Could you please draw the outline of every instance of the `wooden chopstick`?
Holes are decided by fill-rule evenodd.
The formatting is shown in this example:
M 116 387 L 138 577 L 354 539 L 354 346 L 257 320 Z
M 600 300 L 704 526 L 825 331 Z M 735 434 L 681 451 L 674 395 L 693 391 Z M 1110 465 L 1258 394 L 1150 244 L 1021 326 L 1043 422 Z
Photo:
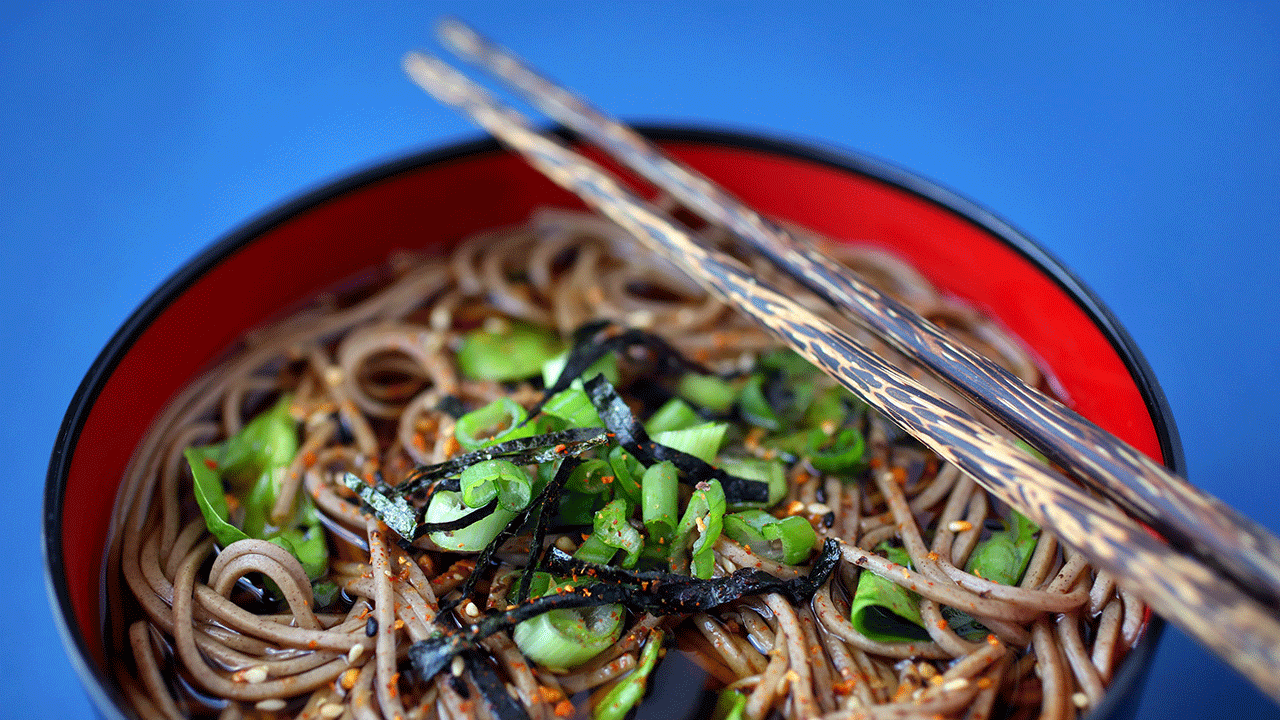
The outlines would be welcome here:
M 845 267 L 767 219 L 708 178 L 670 156 L 642 136 L 536 72 L 523 61 L 459 21 L 447 18 L 439 24 L 438 35 L 454 52 L 503 80 L 551 117 L 581 135 L 715 225 L 727 228 L 797 281 L 935 375 L 1068 472 L 1102 492 L 1177 546 L 1194 554 L 1234 580 L 1245 591 L 1280 611 L 1280 538 L 1052 398 L 1031 387 L 993 361 L 952 340 L 947 333 L 906 306 L 865 283 Z
M 701 245 L 683 228 L 599 168 L 558 141 L 534 131 L 526 119 L 438 59 L 411 52 L 403 64 L 410 77 L 437 99 L 462 111 L 556 183 L 577 194 L 589 206 L 625 228 L 656 253 L 675 263 L 711 292 L 741 310 L 941 456 L 978 480 L 986 489 L 1084 554 L 1096 568 L 1106 571 L 1140 595 L 1154 609 L 1221 656 L 1280 703 L 1280 622 L 1274 613 L 1196 559 L 1177 552 L 1110 503 L 1102 502 L 992 429 L 927 390 L 818 315 L 763 282 L 738 261 Z

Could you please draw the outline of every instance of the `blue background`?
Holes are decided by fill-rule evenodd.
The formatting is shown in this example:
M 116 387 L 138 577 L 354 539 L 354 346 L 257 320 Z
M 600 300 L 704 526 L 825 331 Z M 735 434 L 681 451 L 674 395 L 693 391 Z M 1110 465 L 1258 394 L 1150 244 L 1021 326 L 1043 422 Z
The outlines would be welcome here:
M 609 110 L 628 119 L 694 123 L 753 130 L 862 150 L 905 166 L 987 206 L 1047 246 L 1104 299 L 1144 351 L 1168 396 L 1184 440 L 1190 478 L 1274 530 L 1280 527 L 1280 505 L 1275 499 L 1280 321 L 1280 5 L 1268 2 L 1084 2 L 1054 9 L 969 1 L 954 3 L 448 3 L 6 4 L 0 11 L 0 329 L 0 403 L 5 481 L 0 499 L 0 544 L 10 550 L 7 603 L 16 610 L 0 635 L 0 704 L 8 717 L 88 717 L 91 712 L 56 634 L 41 573 L 39 510 L 48 455 L 63 413 L 80 379 L 116 328 L 157 285 L 209 242 L 268 208 L 345 173 L 403 153 L 477 134 L 402 78 L 398 59 L 408 48 L 433 48 L 431 21 L 443 12 L 456 13 Z M 1280 709 L 1172 628 L 1165 637 L 1145 692 L 1142 718 L 1277 717 Z

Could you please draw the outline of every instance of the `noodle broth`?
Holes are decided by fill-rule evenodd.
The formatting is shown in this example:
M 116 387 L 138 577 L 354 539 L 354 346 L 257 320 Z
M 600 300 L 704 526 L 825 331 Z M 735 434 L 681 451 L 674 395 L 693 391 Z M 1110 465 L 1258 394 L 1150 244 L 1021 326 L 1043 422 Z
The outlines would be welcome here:
M 428 266 L 425 270 L 407 258 L 396 262 L 393 271 L 399 278 L 416 278 L 422 284 L 406 293 L 404 297 L 379 307 L 394 308 L 371 313 L 372 324 L 391 324 L 403 331 L 406 326 L 429 331 L 433 329 L 442 334 L 425 345 L 435 351 L 450 350 L 458 343 L 457 335 L 489 324 L 529 320 L 555 329 L 556 334 L 564 339 L 583 323 L 603 315 L 621 327 L 656 328 L 683 354 L 705 364 L 721 377 L 748 371 L 770 343 L 749 326 L 699 296 L 700 294 L 684 282 L 664 274 L 653 275 L 650 266 L 631 266 L 628 260 L 636 255 L 625 248 L 625 239 L 611 238 L 609 229 L 601 229 L 595 221 L 586 221 L 585 227 L 574 217 L 569 231 L 559 233 L 559 241 L 567 245 L 556 252 L 524 252 L 526 248 L 543 248 L 556 241 L 554 238 L 534 245 L 526 230 L 519 231 L 509 238 L 500 237 L 496 241 L 510 244 L 505 251 L 486 245 L 469 255 L 467 246 L 447 266 Z M 348 401 L 373 418 L 367 422 L 376 450 L 364 452 L 364 458 L 334 456 L 320 464 L 336 472 L 338 466 L 355 471 L 357 475 L 379 471 L 392 486 L 403 480 L 416 465 L 451 456 L 446 432 L 434 438 L 421 423 L 410 423 L 417 431 L 402 431 L 399 422 L 380 415 L 383 406 L 401 406 L 434 387 L 442 391 L 433 399 L 438 407 L 439 395 L 456 395 L 465 398 L 467 410 L 474 410 L 490 398 L 517 397 L 523 406 L 532 406 L 540 389 L 538 381 L 523 389 L 519 383 L 499 388 L 462 387 L 467 383 L 450 377 L 450 374 L 458 375 L 458 368 L 433 367 L 432 353 L 416 355 L 413 350 L 406 351 L 403 339 L 393 342 L 390 349 L 370 350 L 356 342 L 359 338 L 348 341 L 347 331 L 332 328 L 319 333 L 322 341 L 308 350 L 307 341 L 294 339 L 263 357 L 281 356 L 273 360 L 254 361 L 270 370 L 269 373 L 255 372 L 251 367 L 244 377 L 269 376 L 274 383 L 283 380 L 288 391 L 311 398 L 293 407 L 294 418 L 304 428 L 337 435 L 352 435 L 345 439 L 359 446 L 360 428 L 353 428 L 351 421 L 339 422 L 333 430 L 324 428 L 326 418 Z M 925 552 L 939 554 L 943 561 L 954 560 L 959 565 L 962 556 L 998 529 L 987 520 L 1008 514 L 996 507 L 978 508 L 979 501 L 958 497 L 957 480 L 933 463 L 908 440 L 898 437 L 893 429 L 866 417 L 858 421 L 872 448 L 867 466 L 852 484 L 839 478 L 822 477 L 820 472 L 807 482 L 794 481 L 789 484 L 788 496 L 772 506 L 775 515 L 791 515 L 808 519 L 818 536 L 830 535 L 847 539 L 859 538 L 859 545 L 869 550 L 879 544 L 878 536 L 899 523 L 890 518 L 894 503 L 918 503 L 921 507 L 909 507 L 904 516 L 913 516 L 920 524 L 922 539 L 936 548 Z M 1073 347 L 1065 352 L 1031 342 L 1039 357 L 1020 352 L 1018 341 L 1009 339 L 1003 325 L 1015 325 L 1021 313 L 1039 311 L 1015 302 L 1012 308 L 1004 308 L 999 324 L 986 323 L 972 309 L 972 304 L 959 303 L 954 294 L 957 288 L 946 285 L 939 292 L 928 263 L 915 263 L 912 254 L 927 256 L 930 250 L 916 246 L 894 247 L 894 256 L 913 259 L 911 264 L 882 255 L 876 249 L 902 241 L 903 229 L 919 222 L 919 217 L 902 223 L 897 229 L 881 220 L 863 221 L 859 226 L 829 233 L 840 237 L 877 237 L 876 248 L 863 245 L 846 253 L 852 263 L 861 269 L 897 285 L 890 288 L 918 307 L 961 331 L 980 345 L 1000 356 L 1019 373 L 1039 373 L 1039 368 L 1047 366 L 1052 374 L 1042 379 L 1038 374 L 1029 380 L 1057 389 L 1080 408 L 1087 406 L 1090 391 L 1088 379 L 1069 363 L 1063 373 L 1052 362 L 1045 363 L 1056 354 L 1077 352 Z M 857 698 L 861 702 L 892 699 L 895 693 L 908 699 L 917 691 L 930 692 L 931 678 L 942 675 L 950 665 L 941 656 L 935 664 L 902 658 L 859 664 L 858 654 L 868 651 L 849 644 L 849 640 L 832 639 L 833 622 L 823 617 L 847 616 L 849 604 L 857 589 L 851 578 L 849 563 L 843 563 L 831 587 L 835 589 L 826 593 L 819 591 L 813 603 L 796 605 L 795 625 L 789 625 L 791 636 L 815 641 L 814 644 L 823 646 L 825 658 L 834 670 L 828 670 L 828 677 L 811 681 L 818 692 L 810 700 L 777 693 L 778 712 L 788 713 L 811 702 L 815 712 L 835 710 L 845 698 Z M 677 625 L 660 620 L 654 627 L 681 637 L 681 646 L 720 683 L 731 684 L 737 681 L 723 675 L 725 667 L 744 662 L 749 669 L 763 662 L 756 675 L 768 672 L 770 635 L 778 633 L 778 609 L 763 603 L 759 597 L 748 598 L 723 612 L 691 613 Z M 283 291 L 277 291 L 277 297 L 256 304 L 252 298 L 230 312 L 225 331 L 212 333 L 213 341 L 205 340 L 204 350 L 191 353 L 192 358 L 173 364 L 182 368 L 201 352 L 210 358 L 219 348 L 230 345 L 237 327 L 262 326 L 265 316 L 249 322 L 247 316 L 273 307 L 283 307 L 281 300 L 290 297 L 301 300 L 343 275 L 342 270 L 372 264 L 378 260 L 369 254 L 422 245 L 423 221 L 402 218 L 391 225 L 377 223 L 362 228 L 374 240 L 370 243 L 358 243 L 359 248 L 334 241 L 334 257 L 315 261 L 327 268 Z M 349 514 L 344 533 L 339 532 L 329 537 L 331 568 L 335 562 L 350 562 L 345 600 L 322 608 L 315 622 L 322 627 L 356 620 L 342 614 L 365 613 L 367 617 L 378 617 L 379 625 L 405 623 L 397 632 L 408 639 L 414 633 L 413 623 L 427 619 L 421 616 L 434 611 L 430 602 L 448 595 L 447 580 L 438 585 L 448 569 L 434 564 L 466 559 L 450 554 L 423 568 L 422 578 L 432 585 L 429 597 L 420 590 L 425 609 L 419 609 L 417 621 L 413 616 L 377 616 L 376 590 L 365 590 L 365 601 L 370 607 L 359 609 L 361 591 L 356 588 L 355 578 L 372 567 L 355 565 L 369 560 L 360 557 L 357 546 L 363 534 L 368 545 L 367 528 L 353 514 L 334 504 L 339 510 L 327 512 L 326 526 L 332 529 L 343 525 L 339 518 Z M 190 275 L 200 276 L 193 289 L 197 293 L 208 281 L 228 271 L 227 266 L 247 254 L 266 252 L 273 256 L 288 254 L 289 235 L 303 245 L 308 232 L 313 232 L 339 216 L 350 222 L 352 215 L 359 215 L 359 202 L 351 203 L 351 194 L 337 194 L 326 203 L 312 204 L 301 217 L 294 217 L 292 212 L 282 213 L 291 221 L 281 225 L 270 221 L 257 229 L 268 228 L 256 241 L 229 257 L 228 262 L 210 266 L 208 274 L 197 272 Z M 187 412 L 195 420 L 221 423 L 222 427 L 193 425 L 190 444 L 212 444 L 234 434 L 240 425 L 250 422 L 275 399 L 277 391 L 255 380 L 235 391 L 207 394 L 208 387 L 194 396 L 219 399 Z M 184 498 L 189 491 L 176 489 L 177 505 L 185 510 L 169 521 L 168 529 L 157 534 L 155 567 L 165 577 L 160 581 L 153 571 L 149 580 L 139 565 L 133 581 L 113 587 L 118 582 L 109 570 L 108 593 L 127 593 L 124 586 L 153 586 L 177 582 L 184 563 L 171 548 L 186 549 L 201 542 L 198 509 L 193 512 L 193 501 Z M 491 226 L 492 221 L 480 224 L 478 217 L 458 220 L 470 212 L 477 216 L 511 212 L 511 223 L 525 218 L 517 209 L 564 199 L 535 180 L 527 177 L 520 203 L 486 203 L 453 214 L 440 226 L 440 238 L 461 237 L 468 234 L 462 231 L 467 223 L 475 227 Z M 270 679 L 260 679 L 256 670 L 260 665 L 242 659 L 261 651 L 252 649 L 253 642 L 231 639 L 236 656 L 224 654 L 215 669 L 237 690 L 245 686 L 266 687 L 272 681 L 287 686 L 283 681 L 289 674 L 282 666 L 268 665 Z M 341 691 L 341 671 L 326 678 L 315 686 L 332 694 L 321 700 L 306 700 L 308 693 L 263 694 L 259 698 L 244 701 L 245 710 L 265 714 L 302 710 L 306 702 L 313 703 L 305 709 L 317 714 Z M 328 649 L 330 656 L 321 657 L 326 648 L 312 649 L 313 659 L 294 663 L 297 674 L 318 676 L 316 668 L 329 664 L 330 671 L 338 669 L 339 663 L 360 667 L 373 662 L 349 657 L 357 645 L 363 647 L 381 641 L 385 633 L 374 632 L 375 641 L 322 641 L 336 646 Z M 386 179 L 355 192 L 376 195 L 379 203 L 395 207 L 397 201 L 410 206 L 416 197 L 403 176 L 391 172 Z M 482 155 L 469 163 L 456 163 L 448 168 L 455 191 L 460 183 L 493 177 L 493 162 L 509 162 L 504 156 Z M 133 349 L 147 343 L 159 328 L 163 339 L 163 323 L 174 311 L 174 305 L 202 303 L 189 292 L 161 312 L 133 339 Z M 1160 435 L 1154 426 L 1147 427 L 1122 413 L 1125 397 L 1108 406 L 1126 428 L 1132 442 L 1134 437 L 1147 442 L 1158 441 Z M 160 631 L 139 632 L 133 646 L 145 649 L 149 643 L 161 665 L 169 661 L 164 648 L 173 642 L 172 636 Z M 1023 622 L 1021 634 L 1013 627 L 1002 627 L 1005 645 L 1025 644 L 1032 633 L 1046 631 L 1036 621 L 1023 618 L 1009 620 L 1014 624 Z M 171 448 L 172 443 L 156 443 L 154 467 L 172 467 L 176 477 L 184 477 L 185 468 Z M 739 550 L 717 551 L 716 575 L 727 574 L 747 564 Z M 584 284 L 579 295 L 562 294 L 558 299 L 549 289 L 568 285 L 565 280 L 576 272 L 583 277 L 598 275 L 601 282 Z M 1060 565 L 1070 566 L 1071 561 L 1059 553 L 1042 552 L 1043 582 L 1051 582 L 1050 577 L 1062 571 Z M 1130 607 L 1128 614 L 1120 617 L 1124 635 L 1121 645 L 1131 644 L 1140 629 L 1142 613 Z M 1034 678 L 1031 667 L 1019 659 L 1025 655 L 1011 652 L 1005 663 L 1008 678 Z M 889 201 L 906 202 L 911 197 L 892 187 L 863 179 L 862 194 L 877 188 Z M 157 389 L 153 401 L 157 409 L 184 380 L 179 369 L 159 384 L 173 389 Z M 1017 688 L 1008 697 L 1024 696 L 1026 707 L 1036 707 L 1036 681 L 1006 683 Z M 741 652 L 716 658 L 708 649 L 727 637 L 724 633 L 739 633 L 740 640 L 727 639 L 741 648 Z M 741 152 L 743 162 L 804 164 L 794 158 L 773 158 L 758 150 Z M 132 681 L 131 696 L 146 694 L 137 689 L 148 684 L 135 661 L 135 667 L 128 667 L 123 683 L 127 688 Z M 579 270 L 577 263 L 595 251 L 609 270 L 601 273 Z M 118 648 L 129 644 L 125 628 L 134 624 L 120 621 L 120 615 L 108 627 Z M 303 314 L 309 317 L 305 324 L 283 320 L 275 325 L 275 332 L 293 332 L 317 321 L 318 310 Z M 416 551 L 403 554 L 393 542 L 383 542 L 386 563 L 401 563 Z M 194 574 L 187 582 L 192 587 L 209 580 L 203 558 L 191 560 Z M 969 302 L 985 305 L 999 302 L 1005 290 L 997 289 L 969 298 Z M 1075 686 L 1064 696 L 1070 701 L 1084 692 L 1088 706 L 1097 705 L 1101 698 Z M 133 470 L 139 478 L 164 474 L 137 471 L 138 467 L 147 465 L 146 450 L 135 456 Z M 534 677 L 537 682 L 524 684 L 527 695 L 539 687 L 554 686 L 553 677 Z M 133 557 L 135 549 L 140 556 L 147 544 L 138 536 L 127 552 L 112 553 L 127 558 Z M 421 698 L 407 681 L 397 688 L 407 703 Z M 939 213 L 937 222 L 950 222 L 946 213 L 915 198 L 914 202 L 926 207 L 916 213 Z M 786 566 L 762 563 L 764 569 L 782 578 L 787 575 Z M 743 188 L 734 188 L 766 211 L 783 212 L 773 206 L 753 199 Z M 770 195 L 784 210 L 790 208 L 786 191 Z M 309 395 L 329 380 L 330 390 L 337 389 L 338 396 L 324 396 L 323 393 Z M 554 713 L 559 699 L 540 708 L 531 704 L 531 712 Z M 1125 600 L 1102 597 L 1094 601 L 1100 613 L 1106 602 L 1117 602 L 1122 610 Z M 523 176 L 523 170 L 518 166 L 499 172 L 496 177 Z M 823 223 L 793 213 L 785 215 L 821 228 Z M 337 303 L 343 310 L 370 306 L 347 300 Z M 689 152 L 715 154 L 720 148 L 698 147 L 695 143 Z M 117 532 L 115 547 L 129 544 L 127 532 Z M 940 537 L 950 533 L 965 540 L 949 538 L 950 548 L 938 553 L 944 544 Z M 959 519 L 944 517 L 948 505 L 959 507 Z M 269 343 L 270 333 L 257 332 L 252 342 Z M 377 695 L 372 676 L 364 681 L 370 697 Z M 164 615 L 168 603 L 163 608 L 152 601 L 152 615 Z M 487 310 L 479 305 L 479 297 L 493 298 L 494 302 Z M 335 443 L 317 439 L 313 453 Z M 486 578 L 492 592 L 494 586 L 500 585 L 499 574 Z M 1020 703 L 1001 699 L 996 708 L 1016 707 Z M 562 213 L 551 215 L 550 225 L 571 217 Z M 1010 252 L 1005 261 L 1026 263 L 1026 259 Z M 637 614 L 628 614 L 625 629 L 633 629 Z M 306 626 L 311 620 L 294 619 L 283 624 Z M 1128 393 L 1142 402 L 1141 388 L 1130 388 Z M 596 237 L 588 243 L 577 243 L 576 249 L 566 249 L 583 237 Z M 421 307 L 424 297 L 445 303 Z M 963 232 L 973 233 L 974 229 L 962 221 L 957 225 Z M 1096 633 L 1094 629 L 1076 631 L 1082 639 Z M 1123 357 L 1109 359 L 1112 364 L 1122 367 L 1127 359 Z M 504 566 L 517 567 L 517 561 L 504 555 Z M 146 493 L 126 491 L 125 497 L 143 498 Z M 383 287 L 382 295 L 395 295 L 395 286 Z M 803 569 L 813 561 L 813 553 L 806 557 L 799 565 Z M 504 648 L 488 648 L 500 661 Z M 737 440 L 741 448 L 749 444 L 746 433 Z M 963 678 L 979 686 L 980 674 Z M 249 261 L 245 265 L 261 267 L 262 257 Z M 793 504 L 800 506 L 793 513 L 778 509 Z M 817 167 L 818 172 L 841 174 L 829 167 Z M 796 666 L 779 665 L 785 678 L 787 670 L 796 671 Z M 378 388 L 361 396 L 360 385 Z M 304 641 L 297 654 L 306 655 L 306 644 L 317 638 Z M 374 646 L 356 653 L 378 655 Z M 518 261 L 520 268 L 504 267 L 512 258 Z M 272 702 L 278 695 L 285 699 L 283 708 Z M 1105 377 L 1103 384 L 1116 384 L 1115 375 Z M 506 189 L 500 181 L 495 195 L 502 196 Z M 363 365 L 356 360 L 374 358 L 373 365 Z M 857 488 L 858 498 L 850 500 L 850 487 Z M 661 332 L 686 323 L 680 332 Z M 1077 306 L 1074 313 L 1094 322 Z M 1081 627 L 1092 627 L 1092 612 Z M 415 208 L 410 218 L 420 218 L 421 208 Z M 1094 362 L 1090 371 L 1094 375 L 1102 374 Z M 342 690 L 360 692 L 360 687 L 354 685 Z M 981 649 L 982 642 L 962 640 Z M 175 488 L 183 487 L 185 480 L 175 480 Z M 260 639 L 262 630 L 247 633 Z M 949 690 L 963 690 L 953 681 Z M 184 536 L 182 528 L 196 527 Z M 788 473 L 805 464 L 789 466 Z M 957 679 L 946 676 L 941 684 Z M 207 657 L 211 652 L 207 647 L 201 652 Z M 168 456 L 157 448 L 168 447 Z M 825 220 L 829 223 L 841 220 L 839 217 Z M 353 636 L 364 637 L 362 632 L 352 632 Z M 317 333 L 302 329 L 302 335 Z M 335 488 L 332 476 L 326 482 Z M 836 513 L 843 505 L 849 511 Z M 590 688 L 583 686 L 578 692 L 586 692 Z M 577 710 L 585 711 L 580 700 Z M 568 547 L 579 544 L 570 539 Z M 352 536 L 355 540 L 334 539 Z M 922 643 L 936 643 L 934 640 L 921 640 Z M 227 625 L 226 621 L 215 621 L 215 624 Z M 630 648 L 633 656 L 640 648 Z M 305 432 L 301 443 L 308 443 Z M 438 430 L 439 418 L 427 422 L 435 422 Z M 505 679 L 518 685 L 509 675 Z M 862 542 L 869 537 L 877 542 Z M 1095 335 L 1101 331 L 1093 324 Z M 988 238 L 988 244 L 1000 245 Z M 192 592 L 183 584 L 183 592 Z M 668 658 L 660 666 L 673 662 Z M 250 269 L 249 272 L 261 274 L 261 271 Z M 994 618 L 989 625 L 1001 622 Z M 362 255 L 363 261 L 351 256 Z M 939 528 L 953 527 L 949 532 Z M 947 642 L 960 642 L 948 637 Z M 576 685 L 561 690 L 574 690 Z M 938 525 L 939 517 L 946 525 Z

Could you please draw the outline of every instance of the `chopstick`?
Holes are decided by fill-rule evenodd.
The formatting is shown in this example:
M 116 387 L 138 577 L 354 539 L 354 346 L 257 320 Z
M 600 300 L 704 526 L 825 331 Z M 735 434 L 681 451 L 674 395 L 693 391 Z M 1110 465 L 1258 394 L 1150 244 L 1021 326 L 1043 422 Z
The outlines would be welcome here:
M 437 34 L 451 50 L 506 82 L 550 117 L 572 129 L 712 223 L 725 228 L 842 313 L 924 367 L 1072 475 L 1094 487 L 1165 537 L 1170 543 L 1192 553 L 1234 579 L 1240 587 L 1274 609 L 1280 609 L 1280 538 L 1047 395 L 1029 386 L 1001 366 L 951 339 L 947 333 L 909 308 L 866 283 L 837 262 L 769 220 L 706 177 L 673 158 L 645 138 L 539 74 L 520 59 L 453 18 L 441 21 Z
M 632 233 L 652 251 L 675 263 L 712 293 L 740 309 L 884 415 L 983 485 L 990 492 L 1051 532 L 1141 596 L 1158 613 L 1169 619 L 1229 662 L 1274 699 L 1280 702 L 1280 620 L 1266 607 L 1196 559 L 1182 554 L 1152 535 L 1115 506 L 1101 501 L 1003 436 L 930 392 L 823 318 L 760 280 L 740 262 L 699 244 L 690 233 L 599 168 L 558 141 L 535 131 L 524 117 L 438 59 L 413 52 L 404 58 L 405 72 L 427 92 L 464 113 L 556 183 L 574 192 L 588 205 Z

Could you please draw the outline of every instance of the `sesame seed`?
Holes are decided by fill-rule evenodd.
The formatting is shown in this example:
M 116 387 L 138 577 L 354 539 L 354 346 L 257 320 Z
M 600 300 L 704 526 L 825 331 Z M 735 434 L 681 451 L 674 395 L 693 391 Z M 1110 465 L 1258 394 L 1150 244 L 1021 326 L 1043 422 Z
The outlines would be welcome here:
M 957 520 L 949 523 L 948 528 L 949 531 L 955 533 L 964 532 L 970 530 L 973 526 L 969 521 L 961 520 Z
M 1089 700 L 1086 694 L 1082 692 L 1076 692 L 1071 697 L 1072 703 L 1077 707 L 1083 709 L 1089 705 Z
M 356 644 L 351 647 L 347 655 L 347 660 L 348 664 L 353 664 L 361 658 L 365 650 L 364 644 Z
M 942 689 L 949 692 L 962 690 L 967 688 L 969 685 L 969 680 L 966 678 L 955 678 L 943 684 Z
M 456 677 L 460 677 L 465 669 L 465 664 L 463 658 L 459 655 L 453 658 L 451 665 L 451 673 Z
M 282 710 L 286 707 L 286 703 L 283 699 L 275 698 L 263 700 L 255 704 L 255 708 L 260 711 L 267 712 L 272 712 Z
M 262 683 L 268 679 L 268 668 L 264 665 L 258 665 L 245 670 L 242 676 L 245 682 L 252 684 Z
M 464 608 L 464 613 L 471 617 L 475 617 L 479 616 L 480 612 L 479 608 L 475 604 L 474 602 L 469 601 Z
M 809 513 L 815 515 L 825 515 L 832 512 L 831 508 L 825 504 L 816 502 L 809 504 L 808 509 Z
M 328 703 L 320 707 L 319 711 L 319 715 L 327 720 L 332 720 L 342 715 L 345 711 L 342 705 L 334 703 Z

